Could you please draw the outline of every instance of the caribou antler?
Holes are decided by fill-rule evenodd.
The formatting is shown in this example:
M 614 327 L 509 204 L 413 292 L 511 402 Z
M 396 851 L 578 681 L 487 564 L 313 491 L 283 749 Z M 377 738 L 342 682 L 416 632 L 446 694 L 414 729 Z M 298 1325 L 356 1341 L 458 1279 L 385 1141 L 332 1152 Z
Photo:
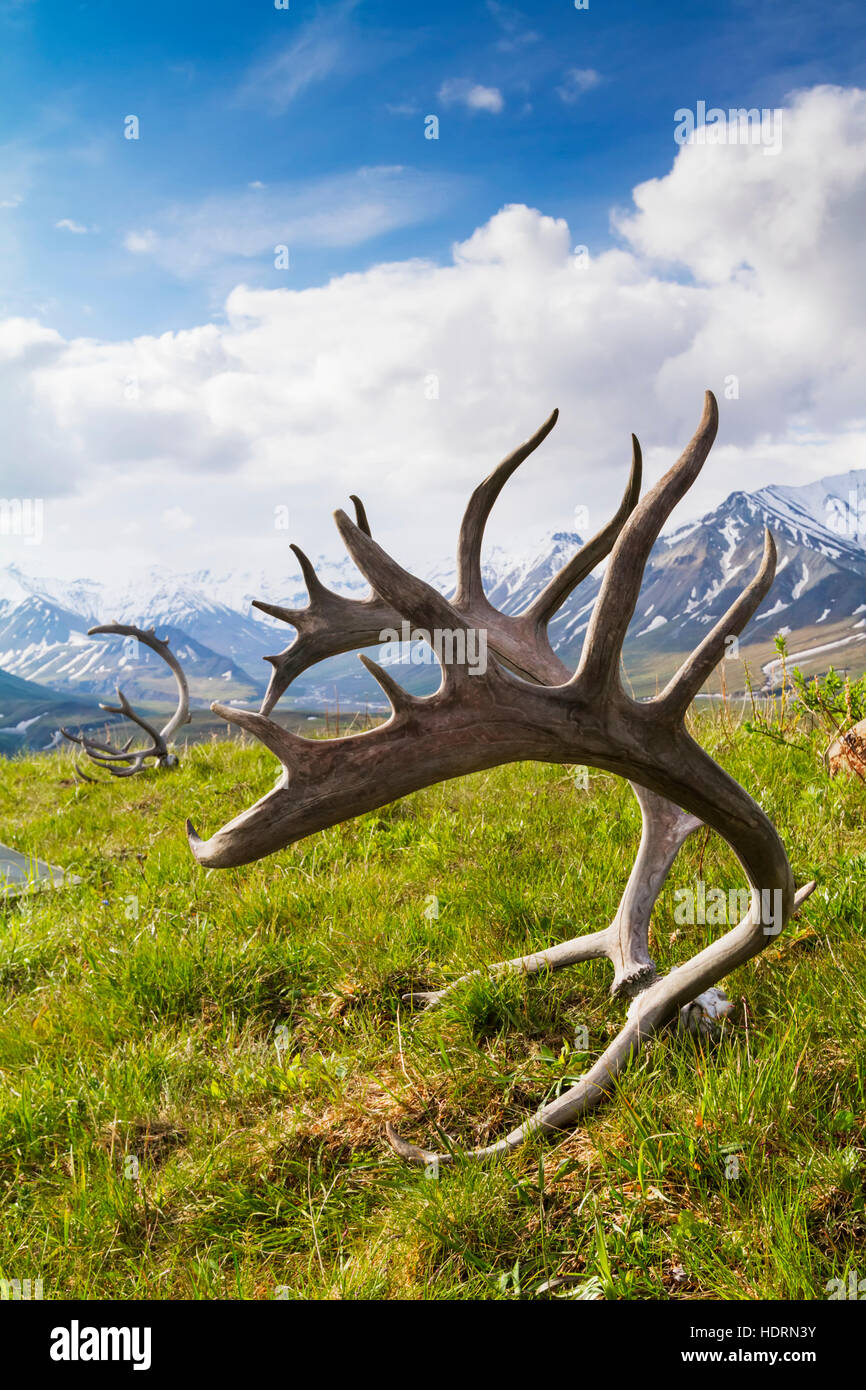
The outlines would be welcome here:
M 635 996 L 623 1031 L 582 1081 L 505 1140 L 478 1155 L 505 1152 L 533 1131 L 562 1127 L 605 1094 L 636 1047 L 703 994 L 708 1013 L 725 1011 L 714 983 L 760 950 L 782 927 L 796 905 L 792 875 L 781 841 L 759 806 L 689 737 L 684 720 L 689 705 L 725 651 L 725 638 L 741 632 L 771 586 L 777 553 L 768 531 L 761 565 L 751 583 L 657 697 L 641 703 L 623 692 L 619 675 L 622 647 L 651 547 L 673 508 L 696 478 L 716 435 L 718 407 L 709 391 L 698 431 L 676 464 L 636 506 L 641 455 L 635 439 L 632 478 L 619 513 L 517 618 L 498 613 L 487 601 L 481 585 L 480 542 L 487 515 L 507 477 L 553 427 L 556 415 L 475 490 L 461 528 L 457 591 L 452 602 L 403 569 L 372 540 L 363 510 L 356 505 L 357 525 L 340 511 L 335 518 L 348 550 L 371 584 L 368 612 L 384 603 L 431 634 L 449 634 L 453 659 L 446 660 L 433 638 L 443 671 L 441 688 L 430 698 L 412 697 L 363 653 L 360 658 L 390 698 L 392 717 L 377 729 L 352 737 L 315 743 L 291 734 L 266 717 L 279 692 L 257 713 L 213 705 L 215 713 L 259 737 L 285 767 L 278 787 L 205 842 L 188 826 L 192 851 L 203 866 L 224 867 L 252 862 L 315 831 L 383 805 L 429 784 L 517 760 L 588 764 L 627 777 L 639 788 L 645 828 L 638 859 L 613 923 L 603 932 L 500 967 L 531 970 L 605 954 L 615 965 L 614 990 Z M 751 886 L 751 908 L 741 923 L 687 964 L 660 980 L 646 948 L 650 912 L 681 843 L 703 821 L 717 830 L 737 854 Z M 612 548 L 611 559 L 592 614 L 578 670 L 571 676 L 548 646 L 546 626 L 568 592 Z M 471 624 L 479 619 L 497 656 L 480 672 L 467 661 Z M 274 665 L 294 654 L 294 675 L 312 645 L 300 622 L 298 639 Z M 324 605 L 323 591 L 306 561 L 311 616 Z M 428 1162 L 432 1156 L 391 1134 L 389 1138 L 400 1154 Z M 342 599 L 340 642 L 347 642 L 353 609 Z M 378 640 L 355 624 L 352 644 Z M 276 613 L 293 623 L 306 611 Z
M 633 458 L 628 486 L 616 515 L 590 541 L 583 545 L 520 615 L 507 615 L 494 608 L 485 595 L 481 575 L 481 548 L 486 522 L 503 485 L 548 435 L 558 420 L 558 410 L 525 442 L 509 454 L 473 492 L 461 523 L 457 557 L 457 589 L 451 604 L 470 627 L 486 630 L 488 645 L 509 668 L 540 684 L 558 684 L 568 679 L 570 672 L 553 651 L 547 636 L 547 625 L 576 586 L 608 555 L 625 521 L 637 502 L 641 481 L 641 454 L 637 439 L 633 437 Z M 398 626 L 405 615 L 404 609 L 391 605 L 373 589 L 362 601 L 333 593 L 322 584 L 308 558 L 298 546 L 292 545 L 308 588 L 309 604 L 304 609 L 290 609 L 254 600 L 253 606 L 297 628 L 297 637 L 282 653 L 264 658 L 275 668 L 259 712 L 267 716 L 294 679 L 322 659 L 383 641 L 383 632 Z M 363 502 L 352 494 L 358 529 L 372 536 Z
M 80 745 L 95 765 L 118 777 L 129 777 L 141 771 L 152 758 L 159 767 L 177 766 L 177 758 L 169 749 L 169 742 L 179 727 L 190 721 L 188 683 L 179 662 L 169 647 L 167 639 L 157 638 L 154 628 L 143 630 L 132 625 L 108 624 L 88 629 L 88 636 L 109 634 L 133 637 L 156 652 L 173 672 L 178 690 L 178 704 L 170 720 L 159 731 L 134 711 L 121 689 L 117 688 L 118 705 L 100 704 L 100 708 L 110 713 L 123 715 L 147 734 L 151 742 L 146 747 L 131 751 L 134 734 L 120 750 L 86 736 L 73 734 L 65 728 L 60 729 L 66 738 Z M 80 767 L 76 764 L 77 771 L 84 780 L 94 781 Z
M 510 453 L 472 493 L 461 524 L 457 553 L 457 588 L 451 604 L 473 628 L 485 630 L 490 649 L 513 671 L 539 684 L 563 684 L 572 673 L 554 652 L 548 638 L 548 625 L 573 590 L 607 556 L 639 497 L 643 464 L 638 440 L 633 435 L 630 477 L 619 508 L 609 522 L 569 560 L 519 615 L 508 615 L 492 607 L 484 591 L 481 570 L 481 550 L 487 519 L 504 484 L 550 433 L 559 418 L 556 410 L 528 440 Z M 296 627 L 298 635 L 283 653 L 265 658 L 275 667 L 259 713 L 267 715 L 293 679 L 323 658 L 382 641 L 384 631 L 395 629 L 403 616 L 372 589 L 362 601 L 332 593 L 322 585 L 305 553 L 293 545 L 308 587 L 309 606 L 292 610 L 258 601 L 252 605 Z M 676 852 L 691 832 L 703 824 L 645 790 L 632 787 L 639 801 L 644 827 L 641 851 L 615 921 L 604 938 L 611 941 L 616 970 L 611 993 L 627 995 L 656 972 L 647 944 L 650 915 Z M 488 970 L 557 968 L 590 958 L 594 937 L 582 936 L 520 960 L 492 965 Z M 406 995 L 404 1001 L 419 1005 L 435 1004 L 447 990 Z M 680 832 L 671 855 L 661 845 L 660 830 L 677 824 Z M 368 536 L 372 534 L 362 501 L 352 494 L 358 527 Z M 646 882 L 653 882 L 654 893 L 647 895 Z

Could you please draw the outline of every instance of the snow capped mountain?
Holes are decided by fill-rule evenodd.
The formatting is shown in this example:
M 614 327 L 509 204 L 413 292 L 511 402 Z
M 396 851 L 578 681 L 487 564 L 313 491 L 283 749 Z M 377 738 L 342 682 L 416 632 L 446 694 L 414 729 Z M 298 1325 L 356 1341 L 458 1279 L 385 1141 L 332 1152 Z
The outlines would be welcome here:
M 66 584 L 58 580 L 34 579 L 12 566 L 0 572 L 0 668 L 60 690 L 101 695 L 112 692 L 117 679 L 122 675 L 126 692 L 139 698 L 170 698 L 174 679 L 161 660 L 146 649 L 125 646 L 120 638 L 87 636 L 89 627 L 113 621 L 157 628 L 161 636 L 168 637 L 185 668 L 196 696 L 210 700 L 244 688 L 251 693 L 262 683 L 259 670 L 253 679 L 243 667 L 246 660 L 254 663 L 274 645 L 266 624 L 214 601 L 205 582 L 197 585 L 187 576 L 174 576 L 167 570 L 152 569 L 129 580 L 121 589 L 84 580 Z
M 752 577 L 760 561 L 765 525 L 773 531 L 780 554 L 772 592 L 740 639 L 772 676 L 774 634 L 786 632 L 792 652 L 808 654 L 813 668 L 866 664 L 866 473 L 865 468 L 798 487 L 776 484 L 752 493 L 734 492 L 712 512 L 661 537 L 653 549 L 625 649 L 626 667 L 640 689 L 650 690 L 679 657 L 696 646 Z M 154 654 L 126 648 L 119 638 L 87 638 L 88 627 L 113 621 L 149 626 L 168 636 L 187 670 L 194 700 L 202 704 L 216 698 L 253 698 L 264 689 L 267 671 L 260 658 L 288 646 L 294 630 L 250 607 L 253 597 L 290 608 L 306 606 L 306 591 L 294 556 L 288 555 L 284 573 L 241 571 L 218 576 L 205 569 L 180 575 L 158 567 L 128 577 L 120 588 L 83 579 L 72 583 L 32 578 L 15 566 L 0 570 L 0 668 L 61 691 L 98 696 L 111 693 L 119 676 L 129 694 L 144 698 L 170 698 L 171 675 Z M 582 539 L 574 532 L 552 531 L 540 536 L 520 553 L 494 546 L 484 553 L 481 571 L 492 604 L 508 613 L 520 612 L 572 555 Z M 323 663 L 301 676 L 284 699 L 294 705 L 383 703 L 380 690 L 352 653 Z M 563 605 L 550 630 L 554 645 L 568 665 L 576 664 L 600 579 L 591 575 Z M 368 587 L 349 559 L 314 558 L 322 582 L 344 595 L 361 597 Z M 397 662 L 399 680 L 417 692 L 436 688 L 439 667 L 419 660 Z M 452 594 L 457 580 L 453 558 L 434 566 L 425 577 L 442 592 Z
M 818 482 L 797 487 L 774 485 L 760 491 L 754 496 L 776 512 L 780 519 L 786 521 L 793 531 L 800 529 L 804 537 L 815 532 L 815 526 L 825 529 L 845 545 L 850 543 L 861 548 L 866 547 L 866 468 L 826 478 Z
M 810 668 L 866 664 L 866 623 L 862 619 L 866 606 L 866 469 L 800 487 L 770 486 L 752 494 L 737 492 L 698 522 L 676 529 L 660 539 L 651 555 L 626 651 L 643 668 L 649 658 L 692 649 L 753 577 L 761 560 L 764 527 L 771 529 L 778 549 L 776 576 L 770 594 L 740 638 L 741 645 L 770 646 L 777 632 L 788 636 L 791 652 L 812 657 Z M 774 663 L 760 659 L 765 671 Z

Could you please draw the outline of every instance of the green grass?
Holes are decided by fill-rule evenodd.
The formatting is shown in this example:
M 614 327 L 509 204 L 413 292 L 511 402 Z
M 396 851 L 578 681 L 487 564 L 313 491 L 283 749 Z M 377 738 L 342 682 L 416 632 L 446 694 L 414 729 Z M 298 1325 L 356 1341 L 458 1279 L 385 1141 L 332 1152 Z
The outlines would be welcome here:
M 440 786 L 307 840 L 256 866 L 207 873 L 195 867 L 182 833 L 186 815 L 206 834 L 273 785 L 274 760 L 261 748 L 226 742 L 190 747 L 179 770 L 101 786 L 73 785 L 65 754 L 2 764 L 0 839 L 82 875 L 81 885 L 20 900 L 0 913 L 0 1279 L 42 1279 L 45 1298 L 345 1298 L 504 1299 L 533 1296 L 545 1280 L 571 1275 L 558 1295 L 607 1298 L 824 1299 L 826 1281 L 864 1263 L 864 1187 L 865 788 L 859 782 L 830 782 L 816 759 L 703 720 L 699 737 L 776 820 L 799 882 L 815 876 L 820 887 L 785 935 L 726 982 L 738 1009 L 726 1039 L 709 1051 L 672 1032 L 647 1049 L 622 1078 L 617 1098 L 556 1142 L 532 1142 L 504 1163 L 443 1168 L 438 1181 L 396 1160 L 382 1138 L 387 1118 L 418 1142 L 489 1143 L 582 1071 L 588 1059 L 573 1049 L 583 1026 L 594 1058 L 621 1026 L 625 1007 L 609 999 L 610 967 L 598 962 L 545 976 L 471 981 L 436 1012 L 409 1015 L 400 994 L 605 924 L 614 910 L 640 834 L 636 804 L 624 782 L 597 772 L 582 793 L 566 768 L 520 764 Z M 673 926 L 674 890 L 701 876 L 710 886 L 741 886 L 737 863 L 716 836 L 697 835 L 682 852 L 655 913 L 652 949 L 664 970 L 693 954 L 720 929 Z

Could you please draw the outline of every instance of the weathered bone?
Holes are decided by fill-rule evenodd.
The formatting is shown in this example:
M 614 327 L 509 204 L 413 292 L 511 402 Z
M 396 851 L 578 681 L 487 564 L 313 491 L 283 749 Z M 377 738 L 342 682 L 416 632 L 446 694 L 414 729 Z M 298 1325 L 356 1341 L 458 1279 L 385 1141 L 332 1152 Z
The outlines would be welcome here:
M 711 981 L 719 979 L 762 949 L 770 938 L 761 936 L 751 911 L 740 924 L 715 943 L 635 997 L 629 1008 L 626 1024 L 594 1065 L 573 1087 L 539 1109 L 534 1116 L 493 1145 L 470 1150 L 456 1150 L 458 1155 L 479 1159 L 502 1157 L 536 1134 L 549 1134 L 572 1125 L 582 1116 L 614 1091 L 618 1076 L 640 1049 L 641 1044 L 659 1032 L 683 1009 L 694 1005 L 711 989 Z M 399 1156 L 423 1164 L 452 1162 L 455 1151 L 440 1152 L 425 1150 L 402 1139 L 392 1125 L 385 1124 L 389 1140 Z M 812 881 L 795 893 L 792 911 L 800 907 L 816 886 Z
M 151 744 L 141 749 L 133 750 L 131 738 L 120 750 L 86 736 L 73 734 L 64 727 L 60 731 L 69 740 L 80 745 L 94 764 L 117 777 L 129 777 L 141 771 L 152 758 L 159 767 L 176 767 L 178 757 L 170 751 L 169 742 L 179 727 L 191 721 L 187 680 L 178 660 L 169 647 L 168 640 L 157 638 L 154 629 L 143 630 L 132 625 L 108 624 L 93 627 L 87 631 L 89 636 L 107 634 L 132 636 L 156 652 L 167 664 L 174 675 L 178 691 L 178 703 L 173 715 L 161 730 L 157 730 L 134 710 L 118 686 L 117 691 L 118 705 L 100 704 L 100 708 L 110 713 L 123 715 L 148 735 Z M 76 764 L 77 774 L 87 781 L 95 781 Z
M 382 624 L 376 632 L 359 622 L 359 603 L 328 593 L 299 553 L 311 596 L 308 610 L 267 610 L 297 626 L 298 640 L 274 662 L 277 675 L 259 714 L 215 705 L 216 713 L 259 737 L 281 760 L 285 771 L 273 791 L 204 842 L 188 827 L 192 851 L 209 868 L 249 863 L 317 830 L 380 806 L 429 784 L 519 759 L 587 764 L 628 777 L 637 788 L 645 825 L 638 859 L 613 923 L 605 931 L 498 968 L 542 968 L 607 954 L 615 965 L 614 991 L 634 995 L 625 1028 L 576 1087 L 550 1104 L 499 1144 L 476 1152 L 479 1157 L 507 1151 L 531 1133 L 565 1126 L 604 1095 L 638 1046 L 768 942 L 761 906 L 773 894 L 775 935 L 796 905 L 791 871 L 780 838 L 758 805 L 689 736 L 684 721 L 687 708 L 724 651 L 726 637 L 740 633 L 772 584 L 776 549 L 768 531 L 757 576 L 657 698 L 642 703 L 626 695 L 619 679 L 622 644 L 638 598 L 644 567 L 658 532 L 699 471 L 715 438 L 718 407 L 708 391 L 699 428 L 678 462 L 636 506 L 641 455 L 635 439 L 632 479 L 617 517 L 575 557 L 524 613 L 509 618 L 491 607 L 481 587 L 480 544 L 485 521 L 503 483 L 553 426 L 556 414 L 473 493 L 461 530 L 457 591 L 452 602 L 403 569 L 373 541 L 362 508 L 356 503 L 357 526 L 341 511 L 335 519 L 351 555 L 372 586 L 364 614 Z M 395 627 L 394 614 L 429 630 L 464 631 L 474 623 L 487 629 L 489 645 L 497 654 L 482 675 L 463 660 L 445 664 L 437 694 L 423 699 L 410 696 L 370 659 L 361 657 L 387 694 L 393 710 L 387 723 L 359 736 L 316 743 L 288 733 L 266 716 L 284 685 L 320 655 L 376 641 L 383 627 Z M 646 946 L 650 912 L 680 845 L 702 821 L 717 830 L 736 852 L 752 888 L 752 907 L 743 921 L 688 963 L 659 980 Z M 611 559 L 592 614 L 579 667 L 570 677 L 549 646 L 545 628 L 559 603 L 613 545 Z M 406 1156 L 426 1163 L 434 1156 L 388 1132 L 393 1146 Z M 329 645 L 320 634 L 330 615 L 336 628 Z M 720 999 L 706 1006 L 721 1012 Z

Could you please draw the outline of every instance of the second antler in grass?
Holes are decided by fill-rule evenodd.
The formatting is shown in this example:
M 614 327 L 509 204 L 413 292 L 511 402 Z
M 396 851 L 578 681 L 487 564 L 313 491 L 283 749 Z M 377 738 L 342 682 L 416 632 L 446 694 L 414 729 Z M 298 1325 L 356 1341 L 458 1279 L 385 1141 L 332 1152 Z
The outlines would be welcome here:
M 130 625 L 114 623 L 94 627 L 88 630 L 89 636 L 110 634 L 133 638 L 156 652 L 168 665 L 174 676 L 178 692 L 177 707 L 169 720 L 160 731 L 135 712 L 118 686 L 117 691 L 118 705 L 100 704 L 100 708 L 108 713 L 123 715 L 147 735 L 150 742 L 142 748 L 133 748 L 134 734 L 121 749 L 82 734 L 74 734 L 65 728 L 60 729 L 65 738 L 81 746 L 93 765 L 117 777 L 129 777 L 143 770 L 153 761 L 154 766 L 169 768 L 177 765 L 177 756 L 171 751 L 170 743 L 176 731 L 191 720 L 187 679 L 178 660 L 169 647 L 168 639 L 158 639 L 153 628 L 146 630 Z M 85 781 L 99 780 L 89 777 L 77 763 L 76 772 Z

